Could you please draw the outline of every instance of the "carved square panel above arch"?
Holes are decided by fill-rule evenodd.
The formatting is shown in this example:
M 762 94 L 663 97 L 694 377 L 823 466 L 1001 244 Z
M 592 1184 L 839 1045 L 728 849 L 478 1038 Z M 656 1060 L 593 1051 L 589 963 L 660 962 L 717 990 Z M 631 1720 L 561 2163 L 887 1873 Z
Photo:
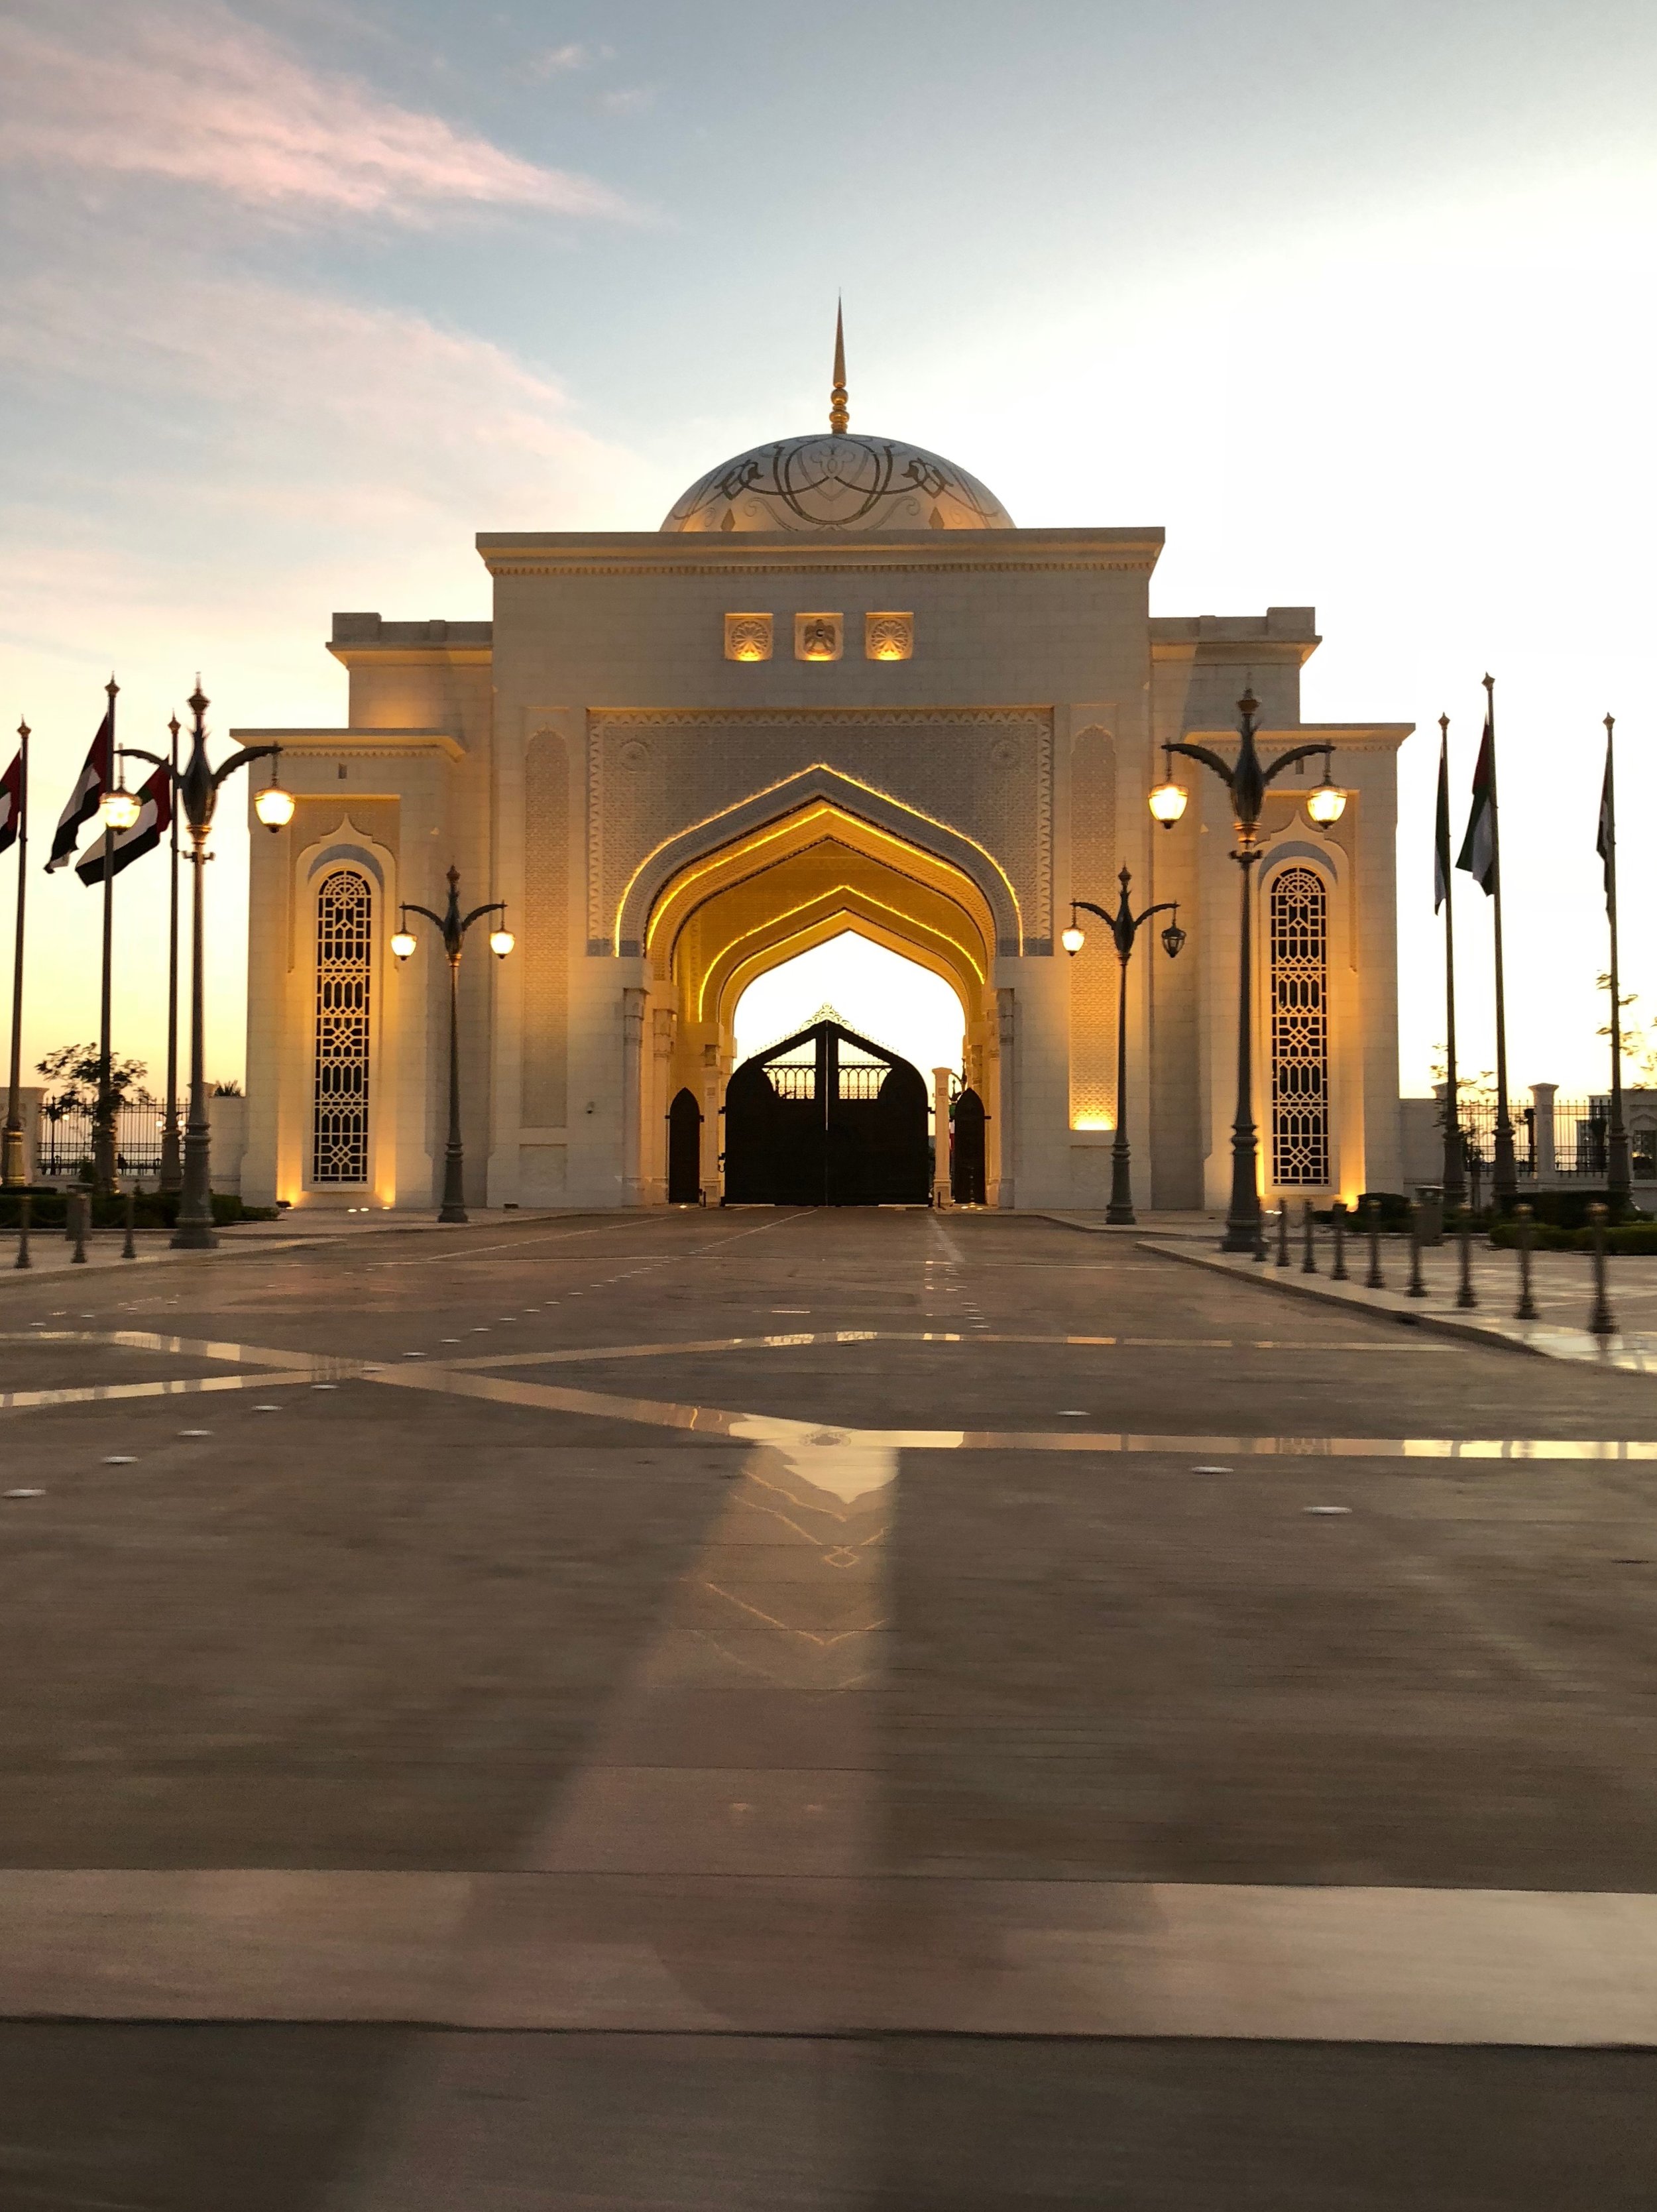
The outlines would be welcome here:
M 1042 706 L 996 708 L 674 710 L 596 712 L 588 716 L 587 778 L 588 951 L 636 953 L 638 933 L 620 924 L 624 902 L 655 855 L 701 826 L 715 845 L 722 817 L 764 811 L 764 795 L 819 769 L 868 790 L 873 813 L 886 800 L 977 848 L 1010 888 L 1020 917 L 1017 933 L 1001 950 L 1042 954 L 1052 951 L 1052 710 Z M 641 774 L 628 763 L 639 744 L 649 746 L 649 772 Z

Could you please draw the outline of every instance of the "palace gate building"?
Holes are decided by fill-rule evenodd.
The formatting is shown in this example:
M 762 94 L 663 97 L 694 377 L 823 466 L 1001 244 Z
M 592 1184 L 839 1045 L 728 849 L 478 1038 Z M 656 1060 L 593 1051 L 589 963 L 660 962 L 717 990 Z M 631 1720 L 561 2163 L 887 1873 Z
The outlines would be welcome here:
M 1189 942 L 1172 962 L 1147 930 L 1129 969 L 1127 1121 L 1141 1205 L 1223 1207 L 1229 1194 L 1237 1024 L 1238 885 L 1225 788 L 1194 762 L 1180 764 L 1191 805 L 1168 831 L 1146 810 L 1166 739 L 1192 738 L 1229 755 L 1245 688 L 1259 696 L 1261 756 L 1327 734 L 1348 806 L 1327 830 L 1304 811 L 1319 772 L 1287 772 L 1266 800 L 1257 902 L 1255 1070 L 1263 1189 L 1296 1200 L 1400 1187 L 1394 913 L 1395 756 L 1407 725 L 1302 723 L 1300 672 L 1319 641 L 1309 607 L 1235 617 L 1151 617 L 1147 595 L 1163 537 L 1156 528 L 1023 529 L 965 469 L 904 441 L 852 432 L 838 370 L 828 431 L 757 447 L 700 478 L 654 532 L 486 532 L 476 543 L 494 583 L 489 623 L 336 614 L 328 647 L 349 678 L 346 727 L 235 732 L 241 742 L 277 740 L 297 807 L 290 827 L 252 841 L 246 1196 L 299 1206 L 431 1207 L 441 1180 L 447 1102 L 447 964 L 430 925 L 405 964 L 389 950 L 403 901 L 441 909 L 453 864 L 464 907 L 504 899 L 517 950 L 497 962 L 476 929 L 459 974 L 468 1200 L 488 1205 L 634 1206 L 681 1197 L 766 1196 L 752 1159 L 725 1160 L 735 1004 L 755 976 L 850 928 L 946 978 L 965 1013 L 964 1083 L 983 1104 L 986 1202 L 1020 1209 L 1103 1206 L 1115 1116 L 1115 952 L 1100 924 L 1073 960 L 1058 945 L 1073 896 L 1114 906 L 1118 870 L 1131 869 L 1136 907 L 1174 898 Z M 849 1098 L 871 1054 L 841 1035 L 800 1049 Z M 736 1126 L 757 1127 L 750 1076 Z

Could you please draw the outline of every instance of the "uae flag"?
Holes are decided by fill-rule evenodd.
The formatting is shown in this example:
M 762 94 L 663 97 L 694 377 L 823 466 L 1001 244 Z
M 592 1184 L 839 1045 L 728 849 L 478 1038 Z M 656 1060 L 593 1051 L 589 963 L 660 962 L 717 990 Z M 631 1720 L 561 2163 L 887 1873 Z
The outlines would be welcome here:
M 1606 757 L 1599 808 L 1596 849 L 1601 860 L 1608 915 L 1613 912 L 1615 896 L 1615 811 L 1613 767 L 1610 738 L 1608 734 Z
M 23 800 L 22 787 L 22 755 L 21 749 L 0 781 L 0 854 L 7 850 L 16 842 L 21 823 Z
M 1451 825 L 1447 740 L 1442 737 L 1438 781 L 1435 839 L 1435 915 L 1441 909 L 1451 890 Z
M 96 815 L 102 792 L 113 785 L 113 706 L 112 702 L 90 749 L 76 784 L 60 817 L 54 836 L 52 854 L 46 866 L 48 873 L 62 868 L 72 860 L 82 829 Z
M 1472 785 L 1472 805 L 1456 867 L 1472 874 L 1488 896 L 1493 896 L 1496 889 L 1497 837 L 1494 737 L 1491 722 L 1486 718 Z
M 170 769 L 159 767 L 139 791 L 140 811 L 137 822 L 129 829 L 115 834 L 106 830 L 75 868 L 77 877 L 88 886 L 103 883 L 107 856 L 112 843 L 112 874 L 118 875 L 124 869 L 156 848 L 170 827 L 172 802 Z

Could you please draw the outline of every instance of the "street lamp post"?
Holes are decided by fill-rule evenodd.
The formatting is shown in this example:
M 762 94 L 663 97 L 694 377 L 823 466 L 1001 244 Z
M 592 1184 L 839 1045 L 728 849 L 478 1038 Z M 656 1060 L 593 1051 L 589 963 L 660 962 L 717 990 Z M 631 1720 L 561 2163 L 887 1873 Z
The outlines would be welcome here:
M 175 809 L 181 800 L 191 836 L 191 1008 L 190 1113 L 185 1137 L 180 1203 L 171 1244 L 176 1249 L 213 1249 L 218 1242 L 212 1225 L 210 1179 L 210 1122 L 204 1073 L 204 867 L 219 789 L 233 773 L 262 757 L 278 758 L 281 748 L 272 744 L 240 749 L 215 769 L 207 761 L 204 712 L 209 702 L 202 692 L 199 679 L 188 703 L 192 714 L 190 757 L 184 769 L 137 747 L 122 750 L 167 770 L 172 777 Z M 260 823 L 275 833 L 293 818 L 294 799 L 272 776 L 272 783 L 255 796 L 255 810 Z
M 1165 742 L 1166 778 L 1148 797 L 1153 817 L 1170 829 L 1185 813 L 1189 794 L 1173 780 L 1171 756 L 1176 752 L 1200 762 L 1218 776 L 1230 792 L 1237 845 L 1231 856 L 1239 864 L 1241 878 L 1237 1098 L 1232 1139 L 1233 1164 L 1231 1195 L 1222 1250 L 1253 1254 L 1261 1248 L 1262 1217 L 1259 1184 L 1258 1138 L 1253 1100 L 1253 870 L 1259 862 L 1259 823 L 1267 787 L 1291 763 L 1321 753 L 1325 763 L 1324 781 L 1308 799 L 1308 812 L 1320 827 L 1333 823 L 1344 810 L 1345 794 L 1332 783 L 1332 744 L 1322 740 L 1291 747 L 1267 765 L 1260 762 L 1255 744 L 1254 719 L 1260 705 L 1250 689 L 1237 703 L 1241 718 L 1239 751 L 1231 764 L 1208 748 L 1183 742 Z
M 447 873 L 449 890 L 447 906 L 442 915 L 416 902 L 404 902 L 401 908 L 402 925 L 391 940 L 391 951 L 401 963 L 416 950 L 416 941 L 406 927 L 410 912 L 423 915 L 439 929 L 449 963 L 449 1121 L 442 1201 L 439 1214 L 440 1223 L 464 1224 L 468 1219 L 464 1194 L 464 1164 L 459 1097 L 458 976 L 465 934 L 474 923 L 489 915 L 500 914 L 503 923 L 490 933 L 490 949 L 501 959 L 510 953 L 516 940 L 504 925 L 505 902 L 495 902 L 481 905 L 463 917 L 458 904 L 458 870 L 452 866 Z
M 1098 916 L 1110 930 L 1119 962 L 1115 1130 L 1113 1147 L 1111 1193 L 1106 1217 L 1109 1224 L 1132 1224 L 1136 1219 L 1132 1197 L 1130 1146 L 1126 1132 L 1126 996 L 1128 969 L 1138 929 L 1158 912 L 1168 911 L 1174 918 L 1161 934 L 1168 957 L 1176 957 L 1187 939 L 1177 923 L 1178 902 L 1159 902 L 1134 917 L 1129 897 L 1131 874 L 1126 866 L 1120 872 L 1120 897 L 1114 915 L 1086 899 L 1071 899 L 1071 922 L 1060 936 L 1066 952 L 1073 958 L 1086 941 L 1075 917 L 1079 907 Z

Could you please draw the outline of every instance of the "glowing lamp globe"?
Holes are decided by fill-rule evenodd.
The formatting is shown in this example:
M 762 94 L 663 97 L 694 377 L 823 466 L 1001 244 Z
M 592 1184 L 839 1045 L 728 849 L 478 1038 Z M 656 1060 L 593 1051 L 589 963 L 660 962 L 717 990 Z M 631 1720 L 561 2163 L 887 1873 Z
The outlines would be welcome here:
M 504 958 L 514 949 L 515 939 L 512 932 L 503 927 L 492 932 L 489 940 L 490 950 L 499 957 Z
M 1148 803 L 1153 817 L 1164 828 L 1170 828 L 1182 817 L 1188 802 L 1188 792 L 1171 779 L 1154 787 L 1150 793 Z
M 394 933 L 390 941 L 391 952 L 400 961 L 406 961 L 416 950 L 416 939 L 405 927 Z
M 254 804 L 256 815 L 261 823 L 274 833 L 288 824 L 295 812 L 293 796 L 279 786 L 274 784 L 256 794 Z
M 129 830 L 137 825 L 141 811 L 141 803 L 137 795 L 123 787 L 104 792 L 100 800 L 100 811 L 102 819 L 110 830 L 118 832 Z
M 1073 957 L 1082 950 L 1085 942 L 1084 932 L 1073 922 L 1061 933 L 1061 943 L 1066 953 Z
M 1324 782 L 1309 795 L 1306 803 L 1306 811 L 1312 822 L 1320 826 L 1331 826 L 1341 817 L 1346 805 L 1346 793 L 1333 784 L 1326 774 Z

